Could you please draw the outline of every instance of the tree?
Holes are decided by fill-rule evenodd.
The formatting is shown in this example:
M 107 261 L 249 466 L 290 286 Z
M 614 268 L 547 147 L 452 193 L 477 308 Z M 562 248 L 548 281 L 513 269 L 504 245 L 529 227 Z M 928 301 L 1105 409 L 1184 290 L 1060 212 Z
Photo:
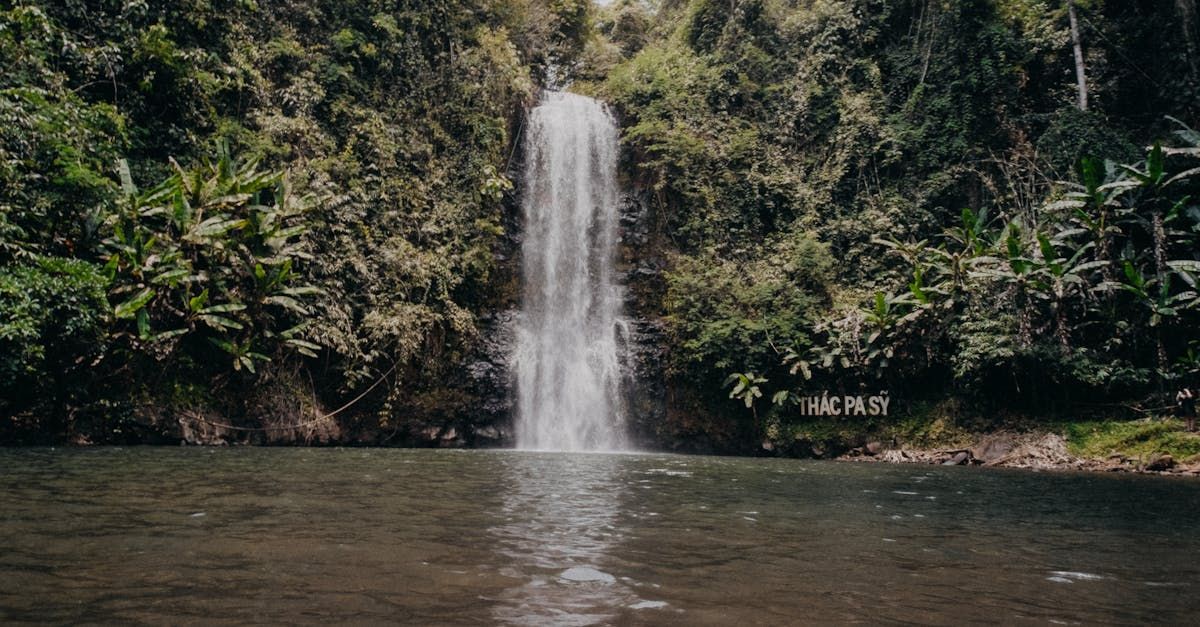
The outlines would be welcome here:
M 1088 111 L 1088 91 L 1086 75 L 1086 70 L 1081 37 L 1077 16 L 1075 0 L 1067 0 L 1067 7 L 1069 19 L 1075 66 L 1078 96 L 1078 108 L 1083 111 Z

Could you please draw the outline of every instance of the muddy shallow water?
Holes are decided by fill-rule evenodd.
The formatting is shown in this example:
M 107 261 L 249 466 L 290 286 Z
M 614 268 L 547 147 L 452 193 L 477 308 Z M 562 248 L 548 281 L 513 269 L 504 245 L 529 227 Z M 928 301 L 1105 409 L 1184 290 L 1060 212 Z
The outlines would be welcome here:
M 1200 481 L 1188 479 L 741 458 L 380 449 L 148 448 L 0 449 L 0 622 L 201 623 L 386 622 L 416 624 L 548 624 L 919 623 L 1193 623 L 1200 614 Z

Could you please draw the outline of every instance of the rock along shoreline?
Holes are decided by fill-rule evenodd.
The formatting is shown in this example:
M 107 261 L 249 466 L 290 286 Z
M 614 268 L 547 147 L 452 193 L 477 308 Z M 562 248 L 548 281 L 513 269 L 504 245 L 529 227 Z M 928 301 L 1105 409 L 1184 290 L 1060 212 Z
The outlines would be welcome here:
M 913 448 L 873 441 L 837 457 L 838 461 L 874 463 L 899 463 L 937 465 L 968 465 L 1052 471 L 1080 471 L 1157 474 L 1200 477 L 1200 460 L 1187 463 L 1174 459 L 1170 454 L 1154 454 L 1144 457 L 1131 456 L 1115 453 L 1103 459 L 1079 457 L 1071 454 L 1063 436 L 1053 433 L 996 433 L 983 436 L 972 446 L 964 448 L 931 449 Z

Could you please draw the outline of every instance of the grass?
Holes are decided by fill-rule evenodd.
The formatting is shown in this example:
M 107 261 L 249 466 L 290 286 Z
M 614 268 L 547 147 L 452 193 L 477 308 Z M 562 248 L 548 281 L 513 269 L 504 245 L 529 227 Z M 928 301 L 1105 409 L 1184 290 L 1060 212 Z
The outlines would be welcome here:
M 968 446 L 974 441 L 978 439 L 977 435 L 957 422 L 953 417 L 935 414 L 925 414 L 902 418 L 887 429 L 888 435 L 893 436 L 907 445 L 925 449 L 956 448 Z
M 874 433 L 875 425 L 869 420 L 857 420 L 835 417 L 807 417 L 791 423 L 780 429 L 785 433 L 789 434 L 794 439 L 805 439 L 819 443 L 826 442 L 855 440 L 858 435 Z
M 804 439 L 818 443 L 859 443 L 872 440 L 889 442 L 894 438 L 908 446 L 919 448 L 954 448 L 966 446 L 978 439 L 978 433 L 989 431 L 986 426 L 972 423 L 964 424 L 958 417 L 958 406 L 952 402 L 932 405 L 922 405 L 913 412 L 891 417 L 808 417 L 788 421 L 781 431 L 794 439 Z
M 811 417 L 787 423 L 780 435 L 823 443 L 849 443 L 867 440 L 890 441 L 894 436 L 906 446 L 929 449 L 942 449 L 970 446 L 985 434 L 1000 431 L 1023 433 L 1049 432 L 1062 434 L 1066 438 L 1069 451 L 1077 457 L 1100 459 L 1116 454 L 1132 459 L 1146 460 L 1156 454 L 1168 454 L 1180 462 L 1200 462 L 1200 433 L 1187 433 L 1183 421 L 1172 418 L 1132 420 L 1104 419 L 1038 419 L 1014 416 L 974 417 L 955 403 L 945 402 L 914 407 L 912 412 L 888 418 L 866 418 Z
M 1180 461 L 1187 461 L 1196 458 L 1200 459 L 1200 434 L 1185 432 L 1183 422 L 1175 419 L 1157 420 L 1147 420 L 1133 421 L 1096 421 L 1067 423 L 1064 428 L 1070 452 L 1076 456 L 1092 458 L 1102 458 L 1114 454 L 1120 454 L 1130 458 L 1148 458 L 1152 455 L 1165 453 Z

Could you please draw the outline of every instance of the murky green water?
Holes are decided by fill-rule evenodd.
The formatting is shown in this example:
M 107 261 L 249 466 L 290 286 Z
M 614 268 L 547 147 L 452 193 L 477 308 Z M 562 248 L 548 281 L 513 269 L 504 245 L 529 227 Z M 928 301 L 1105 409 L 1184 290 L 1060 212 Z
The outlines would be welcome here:
M 1194 623 L 1200 616 L 1200 482 L 1182 479 L 989 471 L 977 469 L 647 455 L 571 455 L 501 452 L 323 449 L 140 449 L 0 450 L 0 622 L 199 623 L 617 624 L 958 623 Z

